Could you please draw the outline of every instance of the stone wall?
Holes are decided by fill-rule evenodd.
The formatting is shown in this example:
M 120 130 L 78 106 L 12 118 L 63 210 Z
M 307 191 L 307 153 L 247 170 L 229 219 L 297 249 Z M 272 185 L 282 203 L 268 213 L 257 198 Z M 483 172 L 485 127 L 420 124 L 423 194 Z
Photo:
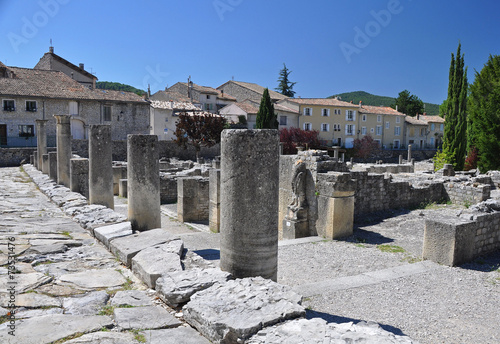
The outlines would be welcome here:
M 177 178 L 178 177 L 163 173 L 160 173 L 160 200 L 161 204 L 176 203 L 178 194 L 177 191 Z
M 182 222 L 197 221 L 205 221 L 209 219 L 209 179 L 202 177 L 182 177 L 177 180 L 177 195 L 178 193 L 177 206 L 178 220 Z
M 453 203 L 467 206 L 481 202 L 487 200 L 490 196 L 490 192 L 491 186 L 489 185 L 481 184 L 445 182 L 443 185 L 448 200 L 449 200 Z
M 468 262 L 482 255 L 493 252 L 500 249 L 500 212 L 493 212 L 495 213 L 476 215 L 472 220 L 461 217 L 447 217 L 443 216 L 439 218 L 430 220 L 426 220 L 424 234 L 423 259 L 428 259 L 438 263 L 450 266 L 454 266 Z
M 25 148 L 0 148 L 0 167 L 5 167 L 20 166 L 22 161 L 29 163 L 30 159 L 30 155 L 33 155 L 36 150 L 36 147 L 29 147 Z M 54 148 L 48 148 L 46 152 L 51 152 L 57 150 Z
M 405 160 L 407 159 L 408 151 L 407 149 L 401 150 L 388 150 L 382 150 L 378 153 L 372 157 L 368 159 L 362 159 L 354 158 L 354 162 L 363 163 L 374 163 L 379 160 L 381 160 L 385 163 L 399 163 L 399 155 L 402 155 Z M 431 159 L 436 154 L 437 150 L 433 149 L 425 150 L 418 150 L 412 149 L 412 157 L 415 161 L 419 161 Z

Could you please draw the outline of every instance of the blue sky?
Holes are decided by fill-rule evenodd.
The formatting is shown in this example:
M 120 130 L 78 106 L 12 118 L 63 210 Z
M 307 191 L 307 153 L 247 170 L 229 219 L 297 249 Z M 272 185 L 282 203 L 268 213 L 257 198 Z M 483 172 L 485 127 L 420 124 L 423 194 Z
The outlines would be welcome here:
M 43 0 L 37 1 L 15 0 L 0 0 L 1 45 L 0 60 L 7 65 L 32 68 L 48 49 L 52 38 L 55 53 L 75 64 L 82 63 L 102 81 L 117 81 L 145 89 L 150 84 L 153 92 L 187 79 L 190 74 L 194 83 L 216 87 L 231 79 L 256 83 L 275 89 L 279 71 L 285 63 L 292 72 L 289 78 L 297 83 L 294 89 L 300 97 L 324 97 L 343 92 L 362 90 L 379 95 L 394 96 L 406 88 L 426 102 L 441 103 L 447 96 L 448 74 L 451 54 L 461 41 L 470 81 L 474 81 L 474 70 L 480 70 L 491 54 L 500 55 L 500 2 L 496 0 L 475 2 L 463 0 L 324 0 L 297 1 L 293 0 L 214 0 L 117 1 Z

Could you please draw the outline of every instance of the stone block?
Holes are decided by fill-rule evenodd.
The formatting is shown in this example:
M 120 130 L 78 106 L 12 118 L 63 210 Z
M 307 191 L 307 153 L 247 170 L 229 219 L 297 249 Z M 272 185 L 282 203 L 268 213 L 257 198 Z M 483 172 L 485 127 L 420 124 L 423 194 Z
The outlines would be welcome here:
M 127 330 L 132 329 L 160 329 L 180 326 L 182 323 L 162 307 L 158 306 L 148 306 L 144 307 L 122 308 L 114 308 L 114 318 L 119 328 Z
M 156 281 L 156 290 L 159 297 L 170 306 L 177 307 L 182 304 L 188 302 L 195 293 L 208 288 L 217 283 L 223 283 L 229 280 L 231 276 L 228 272 L 224 272 L 217 268 L 202 269 L 200 268 L 194 268 L 194 269 L 170 272 L 163 275 Z
M 209 172 L 209 227 L 212 232 L 218 233 L 220 230 L 220 169 L 211 169 Z
M 125 166 L 114 166 L 112 167 L 113 179 L 113 194 L 115 195 L 119 195 L 119 189 L 120 191 L 119 183 L 121 179 L 126 179 L 127 177 L 127 167 Z
M 109 248 L 110 241 L 116 238 L 127 236 L 132 234 L 131 222 L 123 222 L 111 225 L 95 228 L 93 232 L 95 237 L 100 241 L 107 247 Z
M 120 197 L 127 198 L 127 179 L 120 179 L 118 185 L 119 183 L 119 193 L 118 193 Z
M 254 277 L 229 281 L 223 284 L 216 284 L 211 287 L 192 296 L 191 301 L 183 307 L 184 319 L 211 341 L 216 342 L 230 343 L 243 342 L 265 327 L 287 320 L 305 316 L 305 308 L 300 305 L 301 297 L 295 293 L 288 287 L 260 277 Z
M 132 259 L 135 255 L 146 248 L 158 245 L 180 239 L 160 228 L 158 228 L 127 236 L 115 239 L 110 242 L 110 251 L 114 254 L 126 265 L 130 268 Z
M 132 258 L 132 271 L 145 283 L 151 288 L 154 289 L 156 285 L 156 280 L 161 276 L 169 272 L 180 271 L 182 270 L 180 255 L 183 250 L 183 244 L 181 240 L 175 240 L 168 243 L 154 246 L 144 249 Z
M 209 206 L 209 182 L 208 178 L 198 177 L 184 177 L 182 178 L 178 178 L 177 183 L 178 190 L 177 191 L 178 196 L 177 203 L 178 220 L 182 222 L 199 221 L 208 220 L 209 216 L 208 212 Z
M 190 327 L 180 326 L 180 327 L 169 329 L 152 330 L 148 330 L 141 332 L 147 340 L 146 344 L 210 344 L 210 342 L 195 330 Z
M 152 305 L 152 301 L 150 297 L 146 293 L 145 291 L 135 290 L 123 290 L 116 293 L 111 300 L 111 305 L 116 307 L 127 306 L 137 307 L 144 306 L 148 306 Z

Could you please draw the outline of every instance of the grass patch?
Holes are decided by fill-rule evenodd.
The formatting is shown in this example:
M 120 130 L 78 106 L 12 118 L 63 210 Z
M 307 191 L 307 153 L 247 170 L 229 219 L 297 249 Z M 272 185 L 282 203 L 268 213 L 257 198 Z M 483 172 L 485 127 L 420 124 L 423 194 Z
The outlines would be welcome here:
M 367 246 L 361 243 L 358 243 L 354 245 L 357 247 L 364 248 L 368 247 Z
M 53 342 L 52 344 L 61 344 L 69 340 L 78 338 L 84 335 L 84 333 L 80 332 L 74 334 L 63 338 Z
M 99 311 L 98 315 L 103 315 L 112 316 L 114 312 L 115 307 L 116 306 L 106 305 Z
M 404 255 L 406 256 L 401 259 L 402 262 L 408 262 L 409 264 L 413 264 L 422 261 L 422 259 L 421 258 L 417 258 L 407 254 Z
M 402 253 L 406 251 L 402 248 L 402 247 L 394 245 L 393 245 L 384 244 L 380 245 L 375 246 L 382 252 L 397 253 Z
M 68 231 L 64 231 L 60 234 L 68 237 L 71 239 L 72 239 L 72 237 Z
M 130 330 L 130 332 L 134 334 L 134 338 L 137 342 L 142 343 L 146 343 L 146 336 L 145 338 L 144 334 L 140 333 L 140 331 L 135 329 L 136 330 Z

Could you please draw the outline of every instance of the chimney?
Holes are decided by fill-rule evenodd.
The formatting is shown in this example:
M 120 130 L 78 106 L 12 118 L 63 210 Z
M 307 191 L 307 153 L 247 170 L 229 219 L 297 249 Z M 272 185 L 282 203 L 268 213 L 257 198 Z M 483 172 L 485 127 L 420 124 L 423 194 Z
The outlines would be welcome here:
M 54 48 L 55 47 L 51 46 L 49 48 L 49 53 L 53 53 L 52 54 L 54 53 Z
M 222 89 L 221 92 L 222 97 L 224 97 L 224 91 Z
M 363 107 L 362 106 L 362 101 L 359 101 L 359 108 Z
M 425 112 L 424 111 L 423 116 L 427 116 L 427 113 Z
M 147 89 L 148 99 L 151 95 L 150 84 L 148 84 L 148 91 Z
M 79 65 L 79 69 L 80 67 L 83 71 L 84 69 L 84 65 L 85 64 L 81 63 Z

